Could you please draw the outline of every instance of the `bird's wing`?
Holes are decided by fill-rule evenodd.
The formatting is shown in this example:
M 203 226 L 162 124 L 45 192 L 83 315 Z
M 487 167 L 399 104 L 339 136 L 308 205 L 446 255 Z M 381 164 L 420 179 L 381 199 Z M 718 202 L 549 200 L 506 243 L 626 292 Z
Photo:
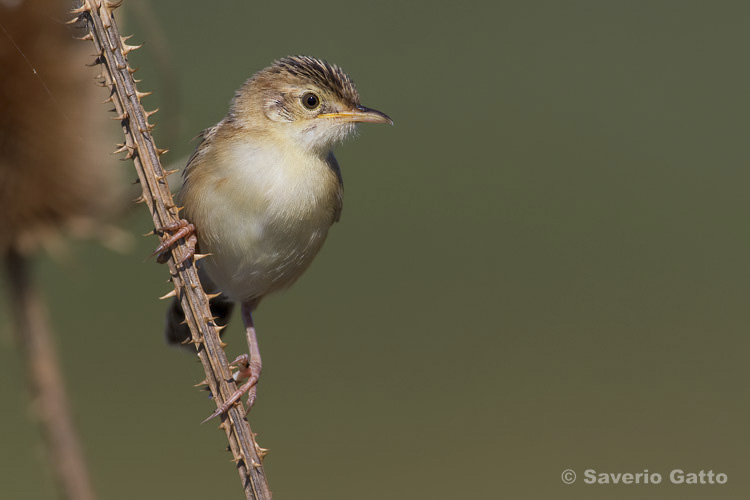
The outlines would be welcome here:
M 215 135 L 219 124 L 216 125 L 205 129 L 199 134 L 192 139 L 193 140 L 198 139 L 198 144 L 188 160 L 182 174 L 183 180 L 188 176 L 191 169 L 195 164 L 195 160 L 205 151 L 204 144 L 210 142 Z
M 330 169 L 336 174 L 339 184 L 339 188 L 336 194 L 336 198 L 334 207 L 333 218 L 334 223 L 339 221 L 343 207 L 343 180 L 338 163 L 332 151 L 326 159 L 326 161 Z

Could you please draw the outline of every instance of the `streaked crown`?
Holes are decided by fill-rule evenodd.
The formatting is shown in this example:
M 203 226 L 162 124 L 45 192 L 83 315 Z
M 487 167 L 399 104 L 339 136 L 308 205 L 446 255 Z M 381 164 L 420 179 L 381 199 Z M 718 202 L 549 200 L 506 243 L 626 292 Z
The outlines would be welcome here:
M 276 61 L 264 71 L 274 74 L 283 74 L 308 80 L 320 88 L 328 91 L 353 106 L 359 105 L 359 95 L 351 78 L 338 66 L 319 59 L 307 56 L 290 56 Z

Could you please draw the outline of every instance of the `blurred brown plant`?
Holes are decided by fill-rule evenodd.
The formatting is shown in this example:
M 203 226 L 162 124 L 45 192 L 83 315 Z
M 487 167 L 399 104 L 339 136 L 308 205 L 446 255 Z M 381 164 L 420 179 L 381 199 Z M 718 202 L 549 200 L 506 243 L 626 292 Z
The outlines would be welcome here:
M 94 236 L 106 241 L 121 233 L 103 222 L 123 208 L 118 169 L 101 161 L 110 142 L 103 134 L 108 127 L 100 107 L 100 95 L 83 64 L 91 62 L 90 48 L 73 39 L 72 28 L 66 25 L 72 3 L 55 0 L 0 0 L 0 173 L 0 252 L 5 264 L 10 308 L 14 320 L 16 337 L 26 369 L 36 417 L 39 422 L 52 471 L 55 475 L 62 498 L 88 500 L 95 498 L 82 450 L 72 419 L 67 396 L 43 299 L 35 287 L 31 269 L 31 253 L 40 248 L 55 248 L 63 233 L 70 232 L 78 236 Z
M 4 254 L 11 249 L 26 254 L 55 242 L 64 231 L 71 231 L 78 236 L 89 235 L 106 237 L 110 227 L 98 224 L 122 207 L 122 196 L 118 196 L 118 170 L 102 161 L 110 141 L 103 136 L 103 129 L 115 130 L 110 126 L 104 126 L 98 89 L 92 84 L 91 73 L 82 70 L 83 65 L 91 62 L 89 47 L 74 40 L 70 29 L 65 23 L 72 3 L 55 0 L 0 0 L 0 98 L 0 251 Z

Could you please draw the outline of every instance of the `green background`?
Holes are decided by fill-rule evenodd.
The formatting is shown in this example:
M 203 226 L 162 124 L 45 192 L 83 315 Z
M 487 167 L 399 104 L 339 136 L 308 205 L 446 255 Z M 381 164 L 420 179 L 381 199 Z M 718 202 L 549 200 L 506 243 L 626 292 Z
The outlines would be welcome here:
M 261 446 L 272 449 L 264 464 L 275 498 L 336 499 L 559 498 L 726 499 L 750 496 L 748 322 L 749 303 L 748 154 L 750 7 L 744 2 L 423 2 L 152 2 L 153 18 L 144 19 L 130 0 L 117 13 L 144 49 L 132 55 L 149 108 L 159 106 L 157 142 L 171 149 L 166 161 L 178 161 L 192 151 L 191 137 L 222 118 L 235 88 L 256 71 L 285 54 L 310 54 L 339 64 L 355 79 L 364 104 L 390 114 L 396 126 L 361 126 L 361 136 L 336 150 L 347 186 L 343 216 L 314 265 L 289 292 L 266 299 L 255 316 L 265 367 L 251 421 Z M 41 258 L 37 270 L 56 331 L 78 424 L 100 498 L 242 498 L 237 475 L 215 423 L 198 425 L 214 405 L 191 386 L 203 378 L 193 356 L 165 347 L 162 337 L 166 269 L 144 259 L 157 240 L 141 237 L 130 254 L 116 254 L 94 244 L 73 243 L 72 259 L 61 263 Z M 0 324 L 1 498 L 54 498 L 50 472 L 39 468 L 43 455 L 10 329 L 5 301 Z M 657 472 L 665 476 L 661 485 L 595 486 L 581 484 L 585 468 L 605 472 Z M 727 486 L 673 486 L 667 476 L 672 469 L 727 473 Z M 152 228 L 141 204 L 123 224 L 135 235 Z M 227 332 L 230 357 L 245 349 L 237 320 Z M 569 467 L 580 475 L 575 485 L 563 485 L 559 475 Z

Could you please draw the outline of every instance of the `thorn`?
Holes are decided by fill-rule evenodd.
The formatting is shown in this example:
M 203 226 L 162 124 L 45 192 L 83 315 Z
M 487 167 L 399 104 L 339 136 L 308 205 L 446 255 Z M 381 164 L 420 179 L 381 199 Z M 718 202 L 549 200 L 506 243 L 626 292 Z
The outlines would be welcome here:
M 137 198 L 138 199 L 132 200 L 136 203 L 143 203 L 147 200 L 146 199 L 144 195 L 142 195 Z
M 135 78 L 133 79 L 134 83 L 140 83 L 143 81 L 139 79 L 135 79 Z
M 156 126 L 156 124 L 147 124 L 147 127 L 146 127 L 149 132 L 153 131 Z
M 169 151 L 169 149 L 162 149 L 156 148 L 156 152 L 158 156 L 161 156 Z
M 123 121 L 124 121 L 128 118 L 128 114 L 127 111 L 122 111 L 124 112 L 120 115 L 111 118 L 114 120 Z
M 176 206 L 174 207 L 176 210 L 177 214 L 184 209 L 184 206 Z
M 220 332 L 223 330 L 227 327 L 227 324 L 226 324 L 219 326 L 220 325 L 215 325 L 214 328 L 218 331 L 216 332 Z M 223 345 L 226 346 L 227 344 Z
M 183 321 L 178 324 L 182 325 L 186 325 L 188 324 L 187 319 L 184 319 Z
M 219 293 L 211 294 L 206 294 L 209 300 L 213 299 L 221 295 L 221 292 L 217 292 Z
M 176 289 L 173 289 L 172 291 L 168 293 L 163 296 L 159 297 L 159 300 L 163 300 L 171 297 L 175 297 L 177 296 L 177 292 Z
M 120 37 L 123 44 L 134 36 L 132 33 L 131 35 L 123 36 Z
M 194 259 L 196 262 L 202 259 L 213 255 L 212 253 L 200 254 L 196 254 L 198 253 L 194 254 Z
M 87 63 L 86 66 L 91 67 L 101 64 L 105 61 L 99 56 L 91 63 Z
M 83 6 L 76 8 L 75 8 L 69 11 L 69 13 L 75 15 L 80 14 L 84 12 L 88 12 L 90 10 L 89 9 L 84 1 Z
M 179 172 L 179 169 L 175 169 L 171 170 L 166 170 L 165 173 L 167 176 Z
M 135 156 L 137 149 L 134 147 L 128 146 L 126 147 L 127 153 L 124 157 L 120 158 L 121 161 L 125 161 L 129 159 L 131 159 Z M 112 153 L 113 154 L 120 152 L 119 150 Z
M 222 342 L 220 340 L 219 344 L 222 349 L 225 349 L 228 345 L 228 343 Z M 225 324 L 224 328 L 226 326 Z
M 128 65 L 127 70 L 131 75 L 138 71 L 139 68 L 134 68 L 136 69 L 130 68 Z
M 140 184 L 141 182 L 140 178 L 136 178 L 132 183 L 133 185 Z
M 126 144 L 117 144 L 118 148 L 110 154 L 119 154 L 127 151 L 128 152 L 128 156 L 126 156 L 126 160 L 128 158 L 132 158 L 133 154 L 135 148 L 131 147 Z
M 139 100 L 147 96 L 152 95 L 153 92 L 140 92 L 136 91 L 136 95 Z
M 110 102 L 113 103 L 114 103 L 114 95 L 110 95 L 109 98 L 101 102 L 101 104 L 105 104 Z
M 202 381 L 197 384 L 194 385 L 194 387 L 199 387 L 203 386 L 208 385 L 208 384 L 206 380 L 207 379 L 203 379 Z
M 75 39 L 80 40 L 93 41 L 93 37 L 91 33 L 87 33 L 87 34 L 81 37 L 74 37 Z
M 104 2 L 106 7 L 113 11 L 114 10 L 121 6 L 123 2 L 123 0 L 118 0 L 120 1 L 112 1 L 114 2 L 106 1 Z
M 123 48 L 123 54 L 126 55 L 133 51 L 140 49 L 143 45 L 144 44 L 136 45 L 128 45 L 124 43 L 124 40 L 122 44 Z M 122 36 L 121 39 L 122 41 Z
M 154 114 L 159 111 L 159 108 L 157 108 L 152 111 L 145 111 L 145 114 L 147 118 L 148 118 Z

